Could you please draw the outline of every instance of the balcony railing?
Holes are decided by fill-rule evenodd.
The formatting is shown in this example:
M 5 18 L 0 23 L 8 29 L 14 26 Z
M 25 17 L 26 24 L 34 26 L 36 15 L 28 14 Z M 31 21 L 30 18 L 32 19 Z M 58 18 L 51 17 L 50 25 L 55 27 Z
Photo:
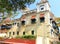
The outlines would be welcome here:
M 6 29 L 9 29 L 13 26 L 7 26 Z
M 52 25 L 55 30 L 57 27 L 57 25 L 55 21 L 52 21 Z
M 53 28 L 57 30 L 57 33 L 59 33 L 59 29 L 55 21 L 53 21 L 52 24 Z
M 13 26 L 11 25 L 3 25 L 2 24 L 1 29 L 9 29 Z
M 6 29 L 6 25 L 2 25 L 1 28 L 2 29 Z

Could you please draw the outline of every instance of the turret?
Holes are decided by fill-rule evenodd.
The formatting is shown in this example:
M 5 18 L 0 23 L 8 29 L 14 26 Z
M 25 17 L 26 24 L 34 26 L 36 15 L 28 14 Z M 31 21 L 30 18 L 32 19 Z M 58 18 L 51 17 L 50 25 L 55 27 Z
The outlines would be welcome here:
M 47 11 L 50 11 L 50 6 L 48 1 L 46 0 L 41 0 L 40 3 L 37 3 L 37 12 L 49 10 Z

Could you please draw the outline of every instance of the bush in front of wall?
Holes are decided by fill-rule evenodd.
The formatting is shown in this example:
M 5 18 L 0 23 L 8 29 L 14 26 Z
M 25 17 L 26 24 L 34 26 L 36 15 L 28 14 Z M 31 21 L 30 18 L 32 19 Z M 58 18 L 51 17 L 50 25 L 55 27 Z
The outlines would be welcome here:
M 21 38 L 21 36 L 17 36 L 14 38 Z
M 20 38 L 29 39 L 36 39 L 36 36 L 32 35 L 24 35 Z
M 36 39 L 36 36 L 32 35 L 24 35 L 22 36 L 16 36 L 15 38 L 27 39 Z

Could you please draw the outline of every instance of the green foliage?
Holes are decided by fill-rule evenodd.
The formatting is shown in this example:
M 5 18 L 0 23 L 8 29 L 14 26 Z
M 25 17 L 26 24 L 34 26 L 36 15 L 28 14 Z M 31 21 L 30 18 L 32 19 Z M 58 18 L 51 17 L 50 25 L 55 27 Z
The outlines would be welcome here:
M 15 38 L 22 38 L 20 36 L 16 36 Z
M 59 17 L 55 19 L 56 22 L 60 22 L 60 17 Z M 60 26 L 60 23 L 57 23 L 58 26 Z
M 34 3 L 35 0 L 0 0 L 0 12 L 8 11 L 6 12 L 13 11 L 17 11 L 17 9 L 24 9 L 28 3 L 29 5 L 33 3 Z
M 57 44 L 60 44 L 60 42 L 57 42 Z
M 2 19 L 3 19 L 2 21 L 5 19 L 5 16 L 4 16 L 5 15 L 4 12 L 9 13 L 6 15 L 6 17 L 12 18 L 11 17 L 13 18 L 18 15 L 15 15 L 18 10 L 22 9 L 22 10 L 26 8 L 26 5 L 29 5 L 35 2 L 35 0 L 0 0 L 0 13 L 3 13 Z M 14 12 L 14 13 L 11 12 Z M 15 14 L 14 13 L 15 13 Z M 1 23 L 1 22 L 0 22 Z
M 25 35 L 21 36 L 16 36 L 16 38 L 20 38 L 27 39 L 36 39 L 36 36 L 30 35 Z
M 36 37 L 32 35 L 25 35 L 23 36 L 22 37 L 22 38 L 31 39 L 35 39 Z

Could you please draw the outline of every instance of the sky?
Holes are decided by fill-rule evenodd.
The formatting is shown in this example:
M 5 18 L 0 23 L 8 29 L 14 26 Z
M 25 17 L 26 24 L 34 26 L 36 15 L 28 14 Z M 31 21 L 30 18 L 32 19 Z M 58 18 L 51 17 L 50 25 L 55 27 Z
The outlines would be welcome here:
M 59 15 L 60 11 L 60 0 L 48 0 L 51 7 L 49 8 L 51 8 L 51 12 L 57 17 L 60 17 L 60 13 Z M 36 4 L 40 2 L 40 0 L 35 0 L 35 2 L 29 6 L 29 9 L 32 10 L 36 8 Z M 20 18 L 22 15 L 20 11 L 19 12 L 18 16 L 15 17 L 15 19 L 18 18 Z

